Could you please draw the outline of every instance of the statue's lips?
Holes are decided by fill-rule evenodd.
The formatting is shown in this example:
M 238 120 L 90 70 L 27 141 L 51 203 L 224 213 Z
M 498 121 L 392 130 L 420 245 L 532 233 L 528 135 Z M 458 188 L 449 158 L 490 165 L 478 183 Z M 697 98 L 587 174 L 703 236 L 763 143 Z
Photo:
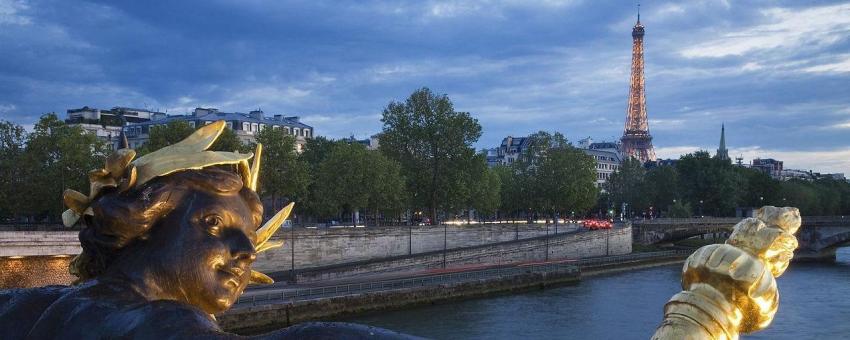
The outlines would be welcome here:
M 219 269 L 219 271 L 224 277 L 224 284 L 234 289 L 238 288 L 241 284 L 242 278 L 245 272 L 245 270 L 239 267 L 234 267 L 227 269 Z

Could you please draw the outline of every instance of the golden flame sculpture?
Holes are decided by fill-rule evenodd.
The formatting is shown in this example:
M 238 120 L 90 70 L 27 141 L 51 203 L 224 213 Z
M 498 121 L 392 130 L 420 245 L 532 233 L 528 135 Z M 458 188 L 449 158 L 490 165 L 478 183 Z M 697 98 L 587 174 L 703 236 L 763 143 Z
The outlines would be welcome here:
M 89 171 L 90 192 L 88 196 L 70 189 L 65 191 L 63 197 L 65 204 L 69 209 L 62 214 L 63 224 L 69 227 L 77 223 L 83 214 L 92 214 L 90 204 L 101 195 L 104 188 L 117 188 L 122 192 L 134 187 L 139 187 L 154 178 L 167 175 L 178 171 L 203 168 L 218 165 L 236 165 L 246 188 L 257 191 L 262 144 L 257 144 L 255 153 L 224 152 L 207 150 L 221 134 L 225 126 L 225 121 L 216 121 L 200 128 L 178 143 L 165 147 L 134 160 L 136 153 L 131 149 L 121 149 L 107 157 L 105 168 Z M 290 203 L 275 215 L 256 231 L 255 253 L 260 253 L 283 245 L 282 241 L 268 242 L 288 217 L 293 209 L 294 203 Z M 273 284 L 273 279 L 262 273 L 251 270 L 251 283 Z M 72 261 L 71 273 L 76 272 L 73 266 L 76 261 Z M 253 163 L 249 166 L 248 162 L 253 156 Z
M 704 246 L 691 255 L 684 264 L 682 278 L 682 291 L 673 296 L 664 307 L 664 319 L 651 339 L 739 339 L 739 334 L 762 330 L 770 324 L 778 308 L 779 296 L 775 278 L 784 273 L 799 243 L 793 234 L 800 228 L 801 220 L 798 208 L 765 206 L 758 210 L 755 218 L 747 218 L 736 224 L 726 243 Z

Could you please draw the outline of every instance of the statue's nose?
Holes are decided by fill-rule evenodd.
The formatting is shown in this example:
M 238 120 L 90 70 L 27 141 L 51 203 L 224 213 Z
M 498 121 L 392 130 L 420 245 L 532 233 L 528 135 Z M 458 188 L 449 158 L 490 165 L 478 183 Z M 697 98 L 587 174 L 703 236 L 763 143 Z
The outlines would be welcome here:
M 233 230 L 233 232 L 228 235 L 228 246 L 229 246 L 231 255 L 234 261 L 239 262 L 247 262 L 247 264 L 251 264 L 256 258 L 256 253 L 253 244 L 247 235 L 240 230 Z

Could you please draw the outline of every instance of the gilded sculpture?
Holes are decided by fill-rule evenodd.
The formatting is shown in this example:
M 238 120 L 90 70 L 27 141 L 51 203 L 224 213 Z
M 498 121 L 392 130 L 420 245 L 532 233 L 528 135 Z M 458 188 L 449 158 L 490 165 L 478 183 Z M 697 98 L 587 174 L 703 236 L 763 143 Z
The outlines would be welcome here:
M 120 149 L 108 158 L 105 167 L 90 172 L 90 193 L 86 195 L 68 189 L 63 200 L 69 209 L 62 215 L 65 225 L 81 224 L 80 240 L 83 250 L 72 262 L 69 269 L 78 279 L 73 286 L 56 286 L 0 291 L 0 338 L 6 339 L 195 338 L 242 338 L 219 329 L 214 316 L 232 307 L 249 283 L 273 283 L 272 278 L 251 269 L 257 253 L 281 246 L 282 242 L 269 240 L 291 212 L 293 205 L 289 204 L 263 225 L 263 207 L 256 192 L 261 146 L 254 153 L 218 152 L 205 150 L 217 139 L 226 124 L 222 120 L 200 128 L 183 141 L 138 158 L 132 149 Z M 367 326 L 343 323 L 306 323 L 259 336 L 271 339 L 307 338 L 408 338 L 402 334 Z
M 779 294 L 775 278 L 783 274 L 789 264 L 798 245 L 797 240 L 793 234 L 800 228 L 801 220 L 798 209 L 789 207 L 781 208 L 766 206 L 758 210 L 755 217 L 744 219 L 736 225 L 726 243 L 704 246 L 691 255 L 684 264 L 682 278 L 682 291 L 673 296 L 664 308 L 664 320 L 651 339 L 738 339 L 740 334 L 762 330 L 771 323 L 779 305 Z

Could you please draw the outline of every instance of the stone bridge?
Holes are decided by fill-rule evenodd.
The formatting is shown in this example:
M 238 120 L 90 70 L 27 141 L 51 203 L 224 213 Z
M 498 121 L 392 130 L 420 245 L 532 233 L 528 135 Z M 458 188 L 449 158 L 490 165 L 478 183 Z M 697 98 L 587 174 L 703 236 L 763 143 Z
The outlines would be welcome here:
M 695 236 L 716 233 L 728 233 L 741 218 L 692 218 L 686 219 L 664 218 L 649 220 L 632 221 L 634 243 L 647 245 L 674 242 Z M 803 216 L 801 230 L 796 234 L 800 244 L 795 259 L 835 259 L 835 249 L 844 246 L 850 246 L 850 216 Z

